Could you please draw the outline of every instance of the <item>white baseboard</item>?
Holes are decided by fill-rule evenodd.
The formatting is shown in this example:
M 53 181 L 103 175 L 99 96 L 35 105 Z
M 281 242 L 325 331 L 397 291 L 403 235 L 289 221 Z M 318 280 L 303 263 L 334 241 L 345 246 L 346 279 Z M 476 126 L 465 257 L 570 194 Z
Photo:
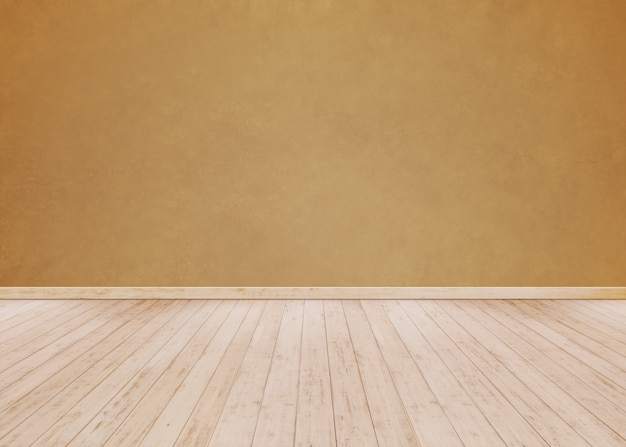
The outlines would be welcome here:
M 626 299 L 626 287 L 0 287 L 0 299 Z

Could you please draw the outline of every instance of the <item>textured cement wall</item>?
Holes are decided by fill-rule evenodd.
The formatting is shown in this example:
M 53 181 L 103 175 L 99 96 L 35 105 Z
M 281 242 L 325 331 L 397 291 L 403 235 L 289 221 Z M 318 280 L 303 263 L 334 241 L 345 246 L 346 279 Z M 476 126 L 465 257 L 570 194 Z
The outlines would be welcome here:
M 0 0 L 0 286 L 37 285 L 379 286 L 626 285 L 626 2 L 603 0 L 455 0 L 276 0 L 258 1 Z

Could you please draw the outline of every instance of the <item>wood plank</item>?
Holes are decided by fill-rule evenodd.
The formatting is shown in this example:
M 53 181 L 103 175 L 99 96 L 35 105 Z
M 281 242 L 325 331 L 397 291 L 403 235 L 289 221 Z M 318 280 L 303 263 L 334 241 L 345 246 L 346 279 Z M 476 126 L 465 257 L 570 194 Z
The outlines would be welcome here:
M 51 316 L 56 314 L 56 311 L 62 307 L 64 308 L 67 306 L 67 302 L 59 300 L 28 301 L 21 302 L 21 306 L 14 305 L 9 309 L 0 309 L 0 339 L 3 342 L 10 339 L 6 334 L 8 330 L 17 327 L 13 332 L 22 333 L 23 331 L 19 325 L 28 325 L 29 320 L 37 319 L 42 316 Z M 14 313 L 10 311 L 19 307 L 20 311 Z M 30 303 L 32 306 L 25 306 Z
M 102 305 L 102 302 L 97 302 L 92 305 L 85 306 L 78 302 L 70 302 L 66 301 L 63 307 L 56 312 L 52 312 L 27 321 L 22 323 L 16 327 L 10 328 L 2 335 L 0 347 L 0 358 L 3 358 L 4 365 L 0 368 L 5 369 L 15 363 L 46 345 L 56 336 L 57 338 L 63 335 L 63 330 L 62 325 L 86 312 L 91 308 Z
M 4 299 L 134 299 L 236 299 L 360 299 L 507 299 L 586 299 L 621 300 L 626 299 L 626 287 L 402 287 L 240 287 L 231 287 L 0 287 L 0 301 Z
M 130 302 L 126 305 L 115 306 L 105 313 L 100 315 L 101 325 L 97 327 L 91 332 L 82 337 L 66 350 L 57 352 L 50 356 L 48 360 L 16 380 L 0 394 L 0 410 L 4 410 L 45 381 L 70 365 L 93 347 L 101 342 L 123 324 L 140 313 L 146 306 L 146 302 Z
M 336 438 L 337 447 L 362 446 L 360 447 L 378 446 L 376 435 L 357 361 L 348 329 L 343 307 L 340 300 L 330 300 L 324 302 L 326 328 L 332 392 Z
M 424 334 L 421 329 L 427 316 L 416 301 L 400 302 L 400 306 L 390 306 L 389 317 L 393 323 L 410 353 L 413 357 L 433 392 L 446 411 L 451 423 L 465 444 L 499 446 L 505 445 L 502 439 L 482 413 L 476 406 L 471 397 L 441 359 L 427 338 L 428 334 Z M 401 308 L 407 314 L 402 315 Z
M 97 365 L 107 356 L 112 357 L 119 357 L 118 352 L 114 350 L 124 343 L 131 343 L 140 344 L 140 335 L 143 327 L 163 310 L 170 306 L 172 302 L 162 301 L 146 301 L 147 307 L 142 313 L 136 316 L 129 314 L 129 319 L 124 318 L 124 324 L 113 332 L 103 341 L 99 343 L 86 354 L 76 359 L 44 382 L 37 386 L 33 386 L 31 391 L 11 404 L 6 403 L 12 401 L 14 396 L 9 393 L 1 397 L 6 404 L 0 414 L 1 423 L 0 427 L 0 439 L 16 426 L 72 383 L 78 378 L 83 376 L 90 368 L 96 369 Z
M 626 318 L 620 313 L 615 310 L 619 310 L 619 306 L 616 308 L 612 308 L 605 306 L 605 300 L 598 301 L 597 303 L 592 303 L 586 300 L 579 300 L 574 304 L 579 304 L 581 307 L 586 309 L 590 313 L 598 315 L 604 325 L 609 325 L 615 328 L 621 332 L 626 330 Z M 625 306 L 626 300 L 622 300 L 618 302 Z
M 161 313 L 135 334 L 136 337 L 127 340 L 103 359 L 75 380 L 9 432 L 1 441 L 7 446 L 30 445 L 47 431 L 52 429 L 65 414 L 85 399 L 88 395 L 96 390 L 102 392 L 109 387 L 109 400 L 119 389 L 119 383 L 126 383 L 134 371 L 140 368 L 180 329 L 180 325 L 189 319 L 201 304 L 184 301 L 179 301 L 172 303 L 164 302 L 165 307 Z M 126 371 L 126 381 L 117 371 Z
M 598 306 L 603 308 L 609 311 L 614 318 L 623 323 L 626 316 L 626 299 L 620 299 L 614 303 L 609 300 L 602 300 L 597 303 Z
M 356 358 L 366 395 L 379 447 L 410 447 L 418 444 L 413 428 L 409 420 L 403 403 L 399 396 L 386 363 L 373 334 L 368 320 L 359 302 L 352 300 L 342 302 Z
M 479 344 L 486 346 L 494 358 L 517 376 L 518 380 L 512 383 L 515 388 L 520 381 L 525 384 L 525 388 L 531 389 L 546 405 L 591 445 L 596 445 L 600 439 L 605 446 L 618 446 L 623 445 L 623 439 L 616 433 L 596 418 L 574 399 L 557 385 L 536 369 L 524 358 L 520 356 L 512 349 L 491 333 L 479 322 L 473 319 L 467 318 L 467 314 L 458 312 L 456 308 L 450 308 L 454 313 L 454 319 L 458 322 L 462 321 L 462 325 L 470 329 L 472 335 Z M 445 313 L 439 306 L 441 319 L 445 318 Z M 559 438 L 564 443 L 565 434 L 561 434 Z M 541 427 L 534 426 L 539 431 L 543 427 L 543 422 Z M 520 388 L 519 393 L 523 392 L 524 388 Z M 448 323 L 453 319 L 447 318 Z M 502 393 L 504 387 L 500 387 Z M 545 438 L 551 443 L 551 439 Z M 543 414 L 538 412 L 534 414 Z
M 0 301 L 0 320 L 10 314 L 0 325 L 0 351 L 6 354 L 0 363 L 0 447 L 64 445 L 73 446 L 129 445 L 228 446 L 414 446 L 508 445 L 513 446 L 626 446 L 626 328 L 622 318 L 626 302 L 537 300 L 520 302 L 507 300 L 313 300 L 253 300 L 249 301 L 165 300 L 112 300 Z
M 267 319 L 260 322 L 232 389 L 224 406 L 213 433 L 208 446 L 215 447 L 227 446 L 232 447 L 249 447 L 252 443 L 265 386 L 285 304 L 283 301 L 270 301 L 267 306 L 269 313 Z
M 456 343 L 455 338 L 450 334 L 439 315 L 434 315 L 432 310 L 437 308 L 432 302 L 420 303 L 430 318 L 421 318 L 418 325 L 424 334 L 428 334 L 428 340 L 433 348 L 469 395 L 477 407 L 498 433 L 507 446 L 547 446 L 548 444 L 510 402 L 476 366 Z
M 420 446 L 425 447 L 447 446 L 452 447 L 463 446 L 462 442 L 449 420 L 443 408 L 432 391 L 390 320 L 387 314 L 390 307 L 398 306 L 398 302 L 384 301 L 368 301 L 360 302 L 370 322 L 371 328 L 378 344 L 408 415 Z
M 623 370 L 592 351 L 580 345 L 577 340 L 570 340 L 567 336 L 562 334 L 541 322 L 535 319 L 532 315 L 528 315 L 514 303 L 501 301 L 494 301 L 495 306 L 510 314 L 529 327 L 564 350 L 585 363 L 597 371 L 620 388 L 626 391 L 626 377 Z M 534 315 L 541 317 L 536 312 Z
M 626 372 L 626 356 L 621 348 L 612 349 L 613 342 L 610 346 L 606 336 L 603 342 L 599 342 L 593 338 L 587 333 L 583 332 L 578 328 L 572 328 L 573 324 L 569 325 L 565 324 L 561 321 L 560 315 L 546 315 L 547 308 L 541 310 L 527 302 L 515 302 L 514 305 L 524 312 L 532 316 L 535 322 L 543 324 L 559 334 L 576 343 L 580 346 L 621 370 L 622 378 Z M 621 382 L 626 385 L 626 379 Z M 598 335 L 598 330 L 594 332 Z
M 616 355 L 625 359 L 626 349 L 626 331 L 614 329 L 607 325 L 601 323 L 589 313 L 582 313 L 568 306 L 564 306 L 557 301 L 539 301 L 530 303 L 531 307 L 545 315 L 551 315 L 562 324 L 592 339 L 596 342 L 609 349 Z M 623 328 L 626 329 L 626 323 Z
M 70 444 L 75 446 L 104 445 L 118 446 L 123 445 L 138 446 L 149 431 L 171 399 L 174 393 L 180 390 L 181 385 L 191 370 L 208 355 L 210 361 L 215 350 L 209 349 L 215 336 L 224 328 L 226 335 L 234 333 L 249 310 L 249 302 L 221 302 L 217 309 L 213 306 L 201 309 L 197 320 L 203 323 L 190 338 L 177 336 L 178 340 L 169 347 L 170 355 L 165 354 L 163 348 L 159 353 L 161 357 L 151 359 L 152 366 L 146 374 L 139 374 L 121 390 L 119 394 L 102 409 Z M 124 421 L 120 424 L 110 423 L 112 414 L 117 421 Z
M 4 323 L 17 316 L 24 315 L 28 316 L 31 311 L 36 309 L 43 304 L 53 302 L 49 300 L 9 300 L 5 302 L 0 300 L 1 309 L 0 318 L 0 327 L 4 327 Z
M 582 380 L 569 369 L 554 360 L 548 355 L 535 347 L 523 336 L 526 332 L 522 330 L 515 331 L 516 326 L 508 320 L 500 321 L 492 313 L 485 310 L 486 306 L 462 306 L 466 313 L 478 321 L 496 337 L 505 343 L 581 404 L 590 412 L 621 436 L 626 438 L 626 427 L 623 422 L 626 421 L 626 411 L 599 393 L 587 381 Z M 453 304 L 441 303 L 440 307 L 445 309 Z
M 286 302 L 281 324 L 272 357 L 272 361 L 266 383 L 252 443 L 252 447 L 275 446 L 293 446 L 295 437 L 296 411 L 298 396 L 300 364 L 301 339 L 304 305 L 304 301 L 291 300 Z
M 180 447 L 206 445 L 211 437 L 220 415 L 235 381 L 240 375 L 245 374 L 241 369 L 245 354 L 254 350 L 258 343 L 263 342 L 261 335 L 255 336 L 256 333 L 264 334 L 264 329 L 276 321 L 278 308 L 263 301 L 258 303 L 264 307 L 260 317 L 255 320 L 253 316 L 256 305 L 249 313 L 234 341 L 229 348 L 217 369 L 200 394 L 196 404 L 187 421 L 178 436 L 175 446 Z M 257 337 L 254 344 L 252 344 L 253 336 Z
M 4 300 L 0 300 L 0 322 L 4 321 L 6 311 L 8 315 L 11 311 L 12 312 L 20 307 L 35 301 L 42 301 L 40 300 L 35 300 L 13 299 L 8 299 Z M 12 315 L 10 313 L 9 319 Z
M 49 332 L 46 337 L 38 338 L 32 349 L 21 348 L 12 355 L 6 355 L 6 365 L 12 365 L 0 372 L 0 391 L 11 385 L 15 381 L 28 374 L 49 360 L 53 356 L 63 352 L 71 347 L 94 330 L 105 324 L 107 315 L 111 312 L 115 313 L 116 309 L 115 302 L 91 308 L 77 317 L 57 327 Z M 105 318 L 94 318 L 104 313 Z
M 139 445 L 150 430 L 175 393 L 180 390 L 181 385 L 191 370 L 210 353 L 215 353 L 215 347 L 209 350 L 215 336 L 221 332 L 224 327 L 226 334 L 234 334 L 249 309 L 249 304 L 245 302 L 230 303 L 222 302 L 217 309 L 202 309 L 203 317 L 205 321 L 184 348 L 177 354 L 152 386 L 145 392 L 136 406 L 126 408 L 122 414 L 116 416 L 116 420 L 124 420 L 121 424 L 110 423 L 107 419 L 110 413 L 103 409 L 97 418 L 91 421 L 87 427 L 75 438 L 70 445 L 83 446 L 94 438 L 93 431 L 101 430 L 103 426 L 108 425 L 97 439 L 106 439 L 105 445 Z M 116 409 L 123 405 L 114 401 L 107 405 Z M 210 355 L 208 359 L 214 360 Z
M 307 300 L 305 303 L 302 333 L 302 348 L 297 409 L 297 417 L 295 431 L 295 447 L 323 446 L 335 447 L 336 443 L 331 390 L 324 309 L 324 302 L 317 300 Z
M 199 390 L 204 389 L 218 371 L 221 365 L 232 360 L 228 355 L 230 349 L 240 353 L 244 352 L 256 326 L 266 302 L 245 302 L 248 310 L 242 323 L 237 325 L 238 313 L 236 308 L 223 325 L 179 387 L 175 388 L 175 392 L 165 408 L 154 422 L 140 445 L 150 447 L 157 445 L 174 445 L 181 431 L 195 407 L 200 396 Z
M 626 394 L 623 389 L 581 360 L 565 350 L 557 344 L 547 339 L 527 326 L 510 314 L 497 307 L 495 303 L 480 302 L 480 308 L 499 321 L 519 334 L 523 334 L 525 339 L 534 347 L 565 368 L 578 378 L 592 387 L 595 393 L 607 399 L 619 407 L 626 408 Z M 463 306 L 463 310 L 471 315 L 475 306 Z
M 267 302 L 262 301 L 263 311 L 258 320 L 247 318 L 219 365 L 217 370 L 198 397 L 197 402 L 176 441 L 175 445 L 179 447 L 193 445 L 206 445 L 210 439 L 234 382 L 240 375 L 239 371 L 245 354 L 249 349 L 252 338 L 259 325 L 263 328 L 269 321 L 273 321 L 274 316 L 272 310 L 267 308 Z M 249 318 L 253 315 L 249 313 Z
M 590 446 L 587 442 L 535 393 L 534 389 L 528 386 L 521 377 L 516 376 L 513 371 L 504 366 L 500 360 L 490 352 L 491 342 L 483 344 L 473 336 L 474 330 L 480 327 L 479 323 L 469 319 L 461 313 L 454 313 L 454 308 L 450 309 L 446 308 L 452 318 L 446 322 L 446 329 L 459 347 L 477 367 L 512 404 L 525 419 L 531 424 L 550 446 Z
M 622 344 L 626 343 L 626 323 L 623 319 L 619 322 L 610 318 L 611 312 L 605 312 L 597 306 L 587 306 L 586 303 L 580 300 L 567 301 L 545 301 L 546 305 L 558 310 L 567 316 L 566 319 L 571 318 L 578 321 L 582 321 L 596 330 L 601 332 L 611 337 L 616 340 L 619 340 Z
M 163 367 L 171 361 L 172 357 L 181 350 L 206 319 L 203 309 L 208 309 L 211 313 L 215 308 L 217 303 L 201 302 L 198 306 L 172 336 L 145 362 L 130 362 L 122 365 L 88 394 L 39 438 L 31 445 L 34 446 L 67 445 L 80 431 L 89 422 L 97 417 L 98 413 L 105 404 L 110 405 L 112 401 L 116 403 L 108 408 L 125 407 L 134 404 L 137 394 L 140 398 L 143 394 L 142 384 L 148 388 L 152 378 L 159 375 Z M 111 383 L 125 384 L 111 400 L 110 394 Z M 100 446 L 104 439 L 97 437 L 98 433 L 93 432 L 89 442 Z M 101 422 L 109 421 L 108 417 Z M 139 388 L 138 393 L 132 393 Z

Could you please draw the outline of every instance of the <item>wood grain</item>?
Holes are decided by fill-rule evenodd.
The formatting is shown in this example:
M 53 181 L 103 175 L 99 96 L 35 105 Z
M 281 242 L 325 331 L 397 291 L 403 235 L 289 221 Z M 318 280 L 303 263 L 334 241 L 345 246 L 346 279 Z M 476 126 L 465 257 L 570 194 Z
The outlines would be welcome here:
M 0 373 L 0 446 L 85 446 L 130 445 L 262 447 L 361 446 L 456 447 L 477 445 L 531 447 L 621 447 L 626 445 L 626 374 L 623 347 L 626 343 L 626 328 L 615 315 L 626 313 L 626 301 L 478 300 L 138 300 L 8 300 L 0 303 L 5 323 L 16 323 L 0 333 L 3 361 Z

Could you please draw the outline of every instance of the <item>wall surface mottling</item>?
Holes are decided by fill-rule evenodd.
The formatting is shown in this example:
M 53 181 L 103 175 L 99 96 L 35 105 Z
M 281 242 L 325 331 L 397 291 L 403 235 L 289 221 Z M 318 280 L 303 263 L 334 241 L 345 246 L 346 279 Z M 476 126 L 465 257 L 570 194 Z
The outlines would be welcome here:
M 603 0 L 514 0 L 510 1 L 408 0 L 253 0 L 246 2 L 223 0 L 134 1 L 122 0 L 0 0 L 0 285 L 374 286 L 626 285 L 626 2 Z

